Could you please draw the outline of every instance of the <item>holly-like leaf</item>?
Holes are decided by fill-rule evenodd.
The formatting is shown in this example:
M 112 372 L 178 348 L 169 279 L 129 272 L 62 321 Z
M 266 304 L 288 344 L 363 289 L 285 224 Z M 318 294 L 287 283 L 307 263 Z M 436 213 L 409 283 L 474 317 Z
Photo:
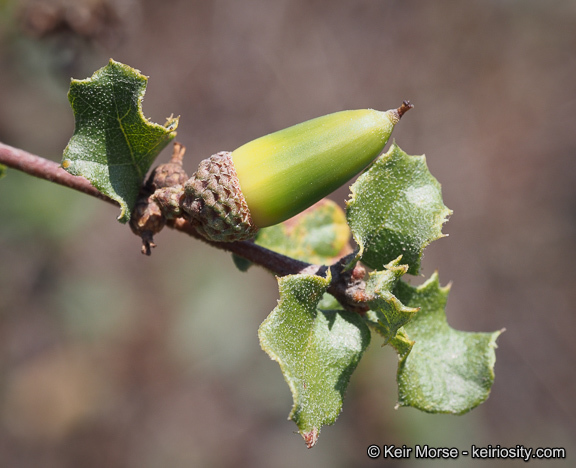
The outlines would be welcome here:
M 358 314 L 342 310 L 322 310 L 317 307 L 331 280 L 313 275 L 292 275 L 279 278 L 280 298 L 278 305 L 259 328 L 260 343 L 265 352 L 279 364 L 293 395 L 294 405 L 289 416 L 297 425 L 301 434 L 309 448 L 313 446 L 323 425 L 332 424 L 340 413 L 343 399 L 349 380 L 370 340 L 369 329 Z
M 361 259 L 369 267 L 379 270 L 402 254 L 403 263 L 409 264 L 409 274 L 418 274 L 422 252 L 430 242 L 443 236 L 441 229 L 451 211 L 443 204 L 440 185 L 428 170 L 424 156 L 409 156 L 394 143 L 389 151 L 378 159 L 351 187 L 351 197 L 347 203 L 347 219 L 359 248 L 356 260 Z
M 398 356 L 401 361 L 405 359 L 411 351 L 415 343 L 414 341 L 410 340 L 405 331 L 404 328 L 400 328 L 397 333 L 388 343 L 388 344 L 394 348 Z
M 453 330 L 446 321 L 445 310 L 449 287 L 441 287 L 436 273 L 427 282 L 416 288 L 400 281 L 395 290 L 396 295 L 405 305 L 421 309 L 412 320 L 404 326 L 404 334 L 395 344 L 401 351 L 397 377 L 399 396 L 398 406 L 411 406 L 427 412 L 461 414 L 472 409 L 487 399 L 494 379 L 494 372 L 496 340 L 501 331 L 490 333 L 476 333 Z M 406 346 L 411 340 L 415 340 L 411 352 L 406 353 Z
M 109 64 L 94 73 L 90 78 L 83 80 L 72 80 L 68 96 L 75 116 L 75 130 L 63 154 L 62 167 L 71 174 L 87 178 L 99 191 L 120 203 L 121 207 L 120 221 L 125 222 L 129 220 L 142 183 L 147 172 L 158 154 L 176 136 L 177 118 L 170 118 L 164 126 L 150 122 L 144 117 L 141 106 L 148 79 L 138 71 L 126 65 L 110 60 Z
M 364 316 L 367 321 L 380 335 L 384 337 L 384 345 L 396 336 L 399 329 L 410 321 L 418 310 L 418 308 L 406 307 L 392 292 L 400 277 L 406 273 L 408 265 L 399 265 L 400 257 L 386 265 L 385 270 L 371 272 L 367 281 L 365 290 L 368 297 L 367 305 L 371 308 Z

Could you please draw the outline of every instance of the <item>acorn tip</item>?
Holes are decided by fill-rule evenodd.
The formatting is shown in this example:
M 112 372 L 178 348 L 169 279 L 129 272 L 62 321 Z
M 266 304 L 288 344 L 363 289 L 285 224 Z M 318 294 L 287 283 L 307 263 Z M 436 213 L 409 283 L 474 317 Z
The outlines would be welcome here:
M 397 110 L 398 114 L 400 118 L 409 110 L 413 108 L 414 106 L 410 101 L 406 100 L 404 100 L 402 104 Z

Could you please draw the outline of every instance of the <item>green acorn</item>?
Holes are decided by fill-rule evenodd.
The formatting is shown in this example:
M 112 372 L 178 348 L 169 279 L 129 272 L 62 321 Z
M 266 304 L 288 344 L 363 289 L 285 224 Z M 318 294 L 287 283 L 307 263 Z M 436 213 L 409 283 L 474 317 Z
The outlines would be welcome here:
M 370 109 L 338 112 L 307 121 L 249 142 L 232 152 L 221 152 L 202 162 L 198 171 L 184 184 L 185 196 L 181 208 L 199 232 L 210 240 L 221 241 L 232 241 L 248 239 L 254 236 L 258 229 L 282 222 L 304 210 L 337 189 L 363 170 L 381 153 L 389 138 L 395 125 L 406 111 L 414 106 L 405 100 L 400 108 L 383 112 Z

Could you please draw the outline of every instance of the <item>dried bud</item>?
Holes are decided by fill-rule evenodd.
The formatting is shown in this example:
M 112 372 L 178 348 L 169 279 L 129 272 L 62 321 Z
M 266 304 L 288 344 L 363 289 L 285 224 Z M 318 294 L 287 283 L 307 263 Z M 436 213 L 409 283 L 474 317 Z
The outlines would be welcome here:
M 188 180 L 188 176 L 185 171 L 182 165 L 182 161 L 185 151 L 185 147 L 179 143 L 175 142 L 171 159 L 168 163 L 162 164 L 155 168 L 151 173 L 146 184 L 146 188 L 152 193 L 158 189 L 173 186 L 182 185 Z
M 181 208 L 184 196 L 184 188 L 181 184 L 173 186 L 167 186 L 162 188 L 158 188 L 153 194 L 151 198 L 156 202 L 164 215 L 166 219 L 174 219 L 183 216 L 183 212 Z
M 175 142 L 171 161 L 160 165 L 152 171 L 141 193 L 131 216 L 130 225 L 133 232 L 142 238 L 142 252 L 149 256 L 151 252 L 151 247 L 155 247 L 153 236 L 159 232 L 165 225 L 167 219 L 171 219 L 182 215 L 180 205 L 183 194 L 182 184 L 189 178 L 182 166 L 182 159 L 185 152 L 185 147 L 179 143 Z
M 133 232 L 142 239 L 142 254 L 150 255 L 152 247 L 155 247 L 153 236 L 162 230 L 166 223 L 166 219 L 163 214 L 159 206 L 151 196 L 142 196 L 137 202 L 132 214 L 130 221 L 130 226 Z

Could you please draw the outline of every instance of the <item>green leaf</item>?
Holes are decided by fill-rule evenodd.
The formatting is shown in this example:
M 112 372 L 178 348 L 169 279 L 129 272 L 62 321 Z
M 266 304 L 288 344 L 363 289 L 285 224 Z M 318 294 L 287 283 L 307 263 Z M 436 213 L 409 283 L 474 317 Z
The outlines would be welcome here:
M 136 201 L 141 185 L 148 170 L 158 154 L 175 136 L 178 119 L 169 118 L 164 126 L 150 122 L 144 117 L 141 106 L 148 79 L 138 71 L 126 65 L 110 60 L 109 64 L 94 73 L 92 77 L 84 80 L 72 80 L 68 96 L 75 116 L 75 130 L 63 154 L 62 167 L 71 174 L 87 178 L 99 191 L 120 203 L 121 207 L 120 222 L 126 222 L 130 219 L 131 211 Z
M 335 297 L 328 293 L 325 292 L 317 306 L 318 309 L 325 310 L 343 310 L 342 306 Z
M 411 352 L 406 353 L 406 346 L 402 347 L 399 341 L 394 342 L 401 350 L 397 377 L 399 394 L 398 406 L 411 406 L 427 412 L 461 414 L 472 409 L 487 399 L 494 379 L 494 372 L 496 340 L 501 331 L 490 333 L 476 333 L 453 330 L 446 321 L 445 308 L 450 286 L 441 288 L 436 273 L 427 282 L 417 288 L 400 281 L 395 290 L 397 297 L 407 306 L 421 308 L 411 322 L 404 326 L 404 336 L 399 338 L 403 341 L 415 340 Z
M 282 223 L 262 229 L 258 232 L 255 243 L 261 246 L 290 257 L 311 263 L 328 265 L 353 251 L 350 245 L 350 230 L 347 224 L 345 213 L 336 203 L 328 199 L 324 199 L 297 215 Z M 252 263 L 233 254 L 233 259 L 236 266 L 240 271 L 246 271 Z
M 3 178 L 6 174 L 7 169 L 5 165 L 0 164 L 0 179 Z
M 333 423 L 341 411 L 343 398 L 350 378 L 370 340 L 369 329 L 358 314 L 342 310 L 318 310 L 318 305 L 331 280 L 312 275 L 292 275 L 279 278 L 280 298 L 278 305 L 259 328 L 259 337 L 262 348 L 272 359 L 278 362 L 293 395 L 294 405 L 289 416 L 295 423 L 309 448 L 315 444 L 321 427 Z
M 443 236 L 441 229 L 451 211 L 443 204 L 440 185 L 428 170 L 424 156 L 409 156 L 394 143 L 389 151 L 374 162 L 370 169 L 358 178 L 351 188 L 351 197 L 347 204 L 347 219 L 359 248 L 356 260 L 360 259 L 371 268 L 381 270 L 387 264 L 401 255 L 404 263 L 409 265 L 409 274 L 418 274 L 423 249 L 431 242 Z
M 371 272 L 366 283 L 366 293 L 369 298 L 367 302 L 370 309 L 364 317 L 367 321 L 378 333 L 384 337 L 384 345 L 396 336 L 399 329 L 410 321 L 418 310 L 418 308 L 411 308 L 404 305 L 396 298 L 392 292 L 400 277 L 406 273 L 408 265 L 399 265 L 400 257 L 386 265 L 385 270 Z
M 318 264 L 329 264 L 347 253 L 351 252 L 349 245 L 350 233 L 343 210 L 334 202 L 328 199 L 324 199 L 303 212 L 282 223 L 260 230 L 255 242 L 260 245 L 274 251 L 306 262 Z
M 397 333 L 388 343 L 388 344 L 394 348 L 397 353 L 399 358 L 401 361 L 405 359 L 411 351 L 415 343 L 414 341 L 410 340 L 405 331 L 404 328 L 400 328 Z

